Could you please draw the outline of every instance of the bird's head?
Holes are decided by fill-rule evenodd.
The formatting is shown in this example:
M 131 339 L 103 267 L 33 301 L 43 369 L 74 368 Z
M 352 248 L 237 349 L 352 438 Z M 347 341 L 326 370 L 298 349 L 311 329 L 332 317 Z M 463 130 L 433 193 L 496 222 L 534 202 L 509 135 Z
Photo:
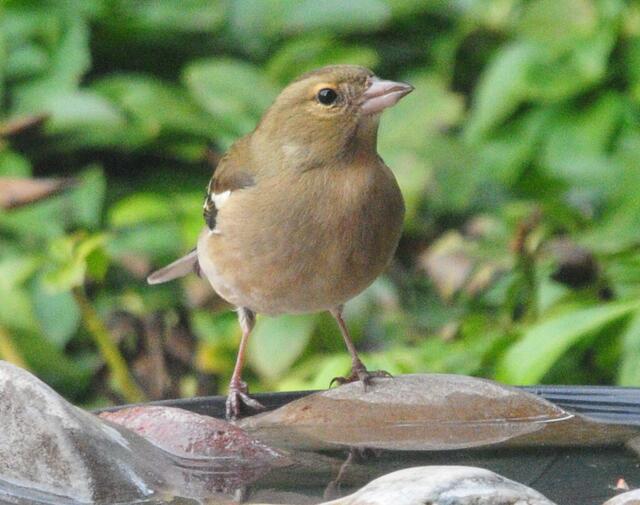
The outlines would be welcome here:
M 302 75 L 283 90 L 266 113 L 256 131 L 257 135 L 272 143 L 272 148 L 280 151 L 282 156 L 294 158 L 299 167 L 329 162 L 334 158 L 348 157 L 361 150 L 371 150 L 375 153 L 378 122 L 381 111 L 392 106 L 414 89 L 410 84 L 380 79 L 366 68 L 353 65 L 335 65 L 322 68 Z

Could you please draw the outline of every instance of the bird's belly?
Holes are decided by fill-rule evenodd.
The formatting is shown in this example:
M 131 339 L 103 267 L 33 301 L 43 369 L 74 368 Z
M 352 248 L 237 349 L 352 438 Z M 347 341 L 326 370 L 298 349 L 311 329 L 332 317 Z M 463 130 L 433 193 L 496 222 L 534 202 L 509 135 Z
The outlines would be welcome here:
M 276 242 L 272 237 L 254 237 L 254 241 L 241 244 L 222 235 L 211 234 L 208 229 L 203 230 L 198 243 L 199 264 L 215 291 L 227 301 L 237 306 L 247 307 L 256 312 L 268 314 L 317 312 L 331 309 L 353 298 L 371 284 L 385 268 L 394 253 L 400 233 L 399 223 L 386 233 L 375 233 L 366 240 L 361 239 L 367 234 L 366 230 L 360 230 L 360 239 L 350 235 L 315 236 L 302 244 L 295 235 Z
M 387 265 L 397 246 L 402 226 L 404 207 L 399 189 L 387 168 L 376 170 L 364 170 L 347 180 L 335 180 L 341 174 L 333 175 L 330 183 L 323 182 L 325 175 L 320 171 L 310 171 L 304 176 L 320 178 L 312 185 L 307 178 L 291 182 L 291 192 L 295 198 L 281 199 L 269 197 L 282 189 L 263 184 L 259 191 L 244 190 L 233 195 L 217 215 L 217 234 L 204 229 L 198 241 L 198 256 L 200 265 L 216 292 L 232 304 L 268 314 L 315 312 L 335 308 L 357 295 L 374 281 Z

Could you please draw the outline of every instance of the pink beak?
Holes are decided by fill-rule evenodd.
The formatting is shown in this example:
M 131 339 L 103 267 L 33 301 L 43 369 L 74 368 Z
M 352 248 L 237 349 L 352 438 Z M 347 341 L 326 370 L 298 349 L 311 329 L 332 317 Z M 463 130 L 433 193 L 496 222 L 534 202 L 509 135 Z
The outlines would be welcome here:
M 389 107 L 393 106 L 403 97 L 412 91 L 414 87 L 406 83 L 383 80 L 375 76 L 370 79 L 370 84 L 368 88 L 363 94 L 364 100 L 361 109 L 364 114 L 373 114 L 378 113 Z

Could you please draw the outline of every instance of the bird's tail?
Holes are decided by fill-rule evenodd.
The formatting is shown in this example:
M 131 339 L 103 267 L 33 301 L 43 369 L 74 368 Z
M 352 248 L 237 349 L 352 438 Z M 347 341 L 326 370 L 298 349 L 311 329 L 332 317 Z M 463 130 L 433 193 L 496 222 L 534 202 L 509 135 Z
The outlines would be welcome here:
M 186 255 L 166 266 L 150 274 L 147 278 L 147 282 L 152 285 L 164 283 L 184 276 L 192 272 L 194 272 L 199 275 L 199 267 L 196 248 Z

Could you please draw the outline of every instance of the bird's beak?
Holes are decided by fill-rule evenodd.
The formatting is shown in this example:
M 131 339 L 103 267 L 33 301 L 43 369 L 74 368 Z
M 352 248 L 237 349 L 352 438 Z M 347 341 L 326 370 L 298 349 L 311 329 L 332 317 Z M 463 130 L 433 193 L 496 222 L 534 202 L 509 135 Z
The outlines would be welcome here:
M 366 114 L 373 114 L 378 113 L 385 109 L 394 105 L 403 97 L 412 91 L 414 87 L 406 83 L 383 80 L 375 76 L 370 79 L 370 85 L 363 94 L 364 100 L 361 107 L 362 112 Z

